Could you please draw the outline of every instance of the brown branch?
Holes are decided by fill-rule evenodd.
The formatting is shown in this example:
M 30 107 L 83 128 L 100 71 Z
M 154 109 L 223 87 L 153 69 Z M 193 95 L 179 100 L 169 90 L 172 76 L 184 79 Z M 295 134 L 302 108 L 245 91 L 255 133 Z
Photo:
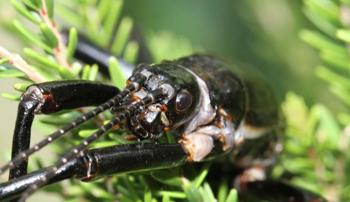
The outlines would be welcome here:
M 44 82 L 45 81 L 44 77 L 43 77 L 34 70 L 19 54 L 9 52 L 9 51 L 2 47 L 0 47 L 0 59 L 2 58 L 6 58 L 10 61 L 7 62 L 12 65 L 14 67 L 18 69 L 27 75 L 29 79 L 36 83 Z
M 42 4 L 42 8 L 39 10 L 39 14 L 42 18 L 44 22 L 56 37 L 58 42 L 56 47 L 54 49 L 54 55 L 58 63 L 63 66 L 69 68 L 71 68 L 71 64 L 67 61 L 67 52 L 66 47 L 62 39 L 62 37 L 60 33 L 57 28 L 56 24 L 53 20 L 52 21 L 48 15 L 46 0 L 41 0 Z

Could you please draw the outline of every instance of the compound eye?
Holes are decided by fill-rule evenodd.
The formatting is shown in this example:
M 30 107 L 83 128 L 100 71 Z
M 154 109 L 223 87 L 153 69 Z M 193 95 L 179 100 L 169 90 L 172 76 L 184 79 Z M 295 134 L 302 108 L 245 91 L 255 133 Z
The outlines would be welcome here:
M 176 103 L 175 107 L 176 111 L 180 113 L 184 112 L 191 106 L 192 102 L 192 95 L 186 90 L 182 90 L 177 94 L 176 99 Z

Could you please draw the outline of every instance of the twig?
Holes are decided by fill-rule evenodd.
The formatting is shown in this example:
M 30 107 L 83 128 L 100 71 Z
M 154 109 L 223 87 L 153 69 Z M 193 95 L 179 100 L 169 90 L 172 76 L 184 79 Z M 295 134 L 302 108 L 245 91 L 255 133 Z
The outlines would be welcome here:
M 27 75 L 29 79 L 36 83 L 44 82 L 45 80 L 42 76 L 35 71 L 23 58 L 19 55 L 18 54 L 9 52 L 9 51 L 2 47 L 0 47 L 0 59 L 2 58 L 6 58 L 10 61 L 7 62 Z
M 71 68 L 71 64 L 67 61 L 67 52 L 65 44 L 64 44 L 61 36 L 60 33 L 57 28 L 56 24 L 53 20 L 52 21 L 48 15 L 46 0 L 41 0 L 42 4 L 42 8 L 39 10 L 39 14 L 42 18 L 44 22 L 56 37 L 58 42 L 56 47 L 54 49 L 54 55 L 58 63 L 63 66 L 69 68 Z

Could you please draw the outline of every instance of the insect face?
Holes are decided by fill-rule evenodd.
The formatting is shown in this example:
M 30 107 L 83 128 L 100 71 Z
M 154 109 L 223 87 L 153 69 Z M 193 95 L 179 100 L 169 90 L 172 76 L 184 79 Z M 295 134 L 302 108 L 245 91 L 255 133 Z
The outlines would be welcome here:
M 200 103 L 200 92 L 196 78 L 190 71 L 176 64 L 171 64 L 163 63 L 160 64 L 142 67 L 136 70 L 133 75 L 141 74 L 147 77 L 147 78 L 140 90 L 134 93 L 134 97 L 141 98 L 148 92 L 161 88 L 166 92 L 167 96 L 166 98 L 141 110 L 142 111 L 137 117 L 130 121 L 129 125 L 131 130 L 140 136 L 144 138 L 151 136 L 152 137 L 157 137 L 165 131 L 179 127 L 189 120 L 195 114 Z

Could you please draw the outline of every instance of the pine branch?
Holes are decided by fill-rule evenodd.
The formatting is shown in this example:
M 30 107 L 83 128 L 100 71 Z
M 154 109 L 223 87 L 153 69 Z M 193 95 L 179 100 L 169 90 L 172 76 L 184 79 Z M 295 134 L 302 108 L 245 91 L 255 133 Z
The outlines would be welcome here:
M 6 62 L 9 64 L 25 73 L 26 76 L 31 80 L 38 83 L 40 82 L 44 82 L 45 80 L 42 76 L 31 67 L 20 55 L 7 51 L 5 48 L 1 47 L 0 48 L 0 59 L 4 59 L 8 60 Z
M 71 66 L 67 60 L 67 52 L 66 47 L 62 39 L 62 37 L 59 31 L 58 31 L 56 22 L 52 20 L 49 16 L 48 10 L 47 7 L 46 0 L 41 0 L 42 7 L 41 8 L 38 12 L 49 30 L 45 30 L 46 27 L 42 27 L 43 33 L 47 33 L 48 37 L 52 32 L 57 41 L 56 44 L 54 48 L 54 54 L 58 63 L 59 64 L 68 68 L 71 68 Z M 53 0 L 49 2 L 53 3 Z
M 316 72 L 318 76 L 328 82 L 330 86 L 330 90 L 347 105 L 350 106 L 349 100 L 350 96 L 348 89 L 350 89 L 350 83 L 349 79 L 350 73 L 350 66 L 348 65 L 350 61 L 350 55 L 348 49 L 348 45 L 350 41 L 349 18 L 350 20 L 349 3 L 347 0 L 342 1 L 328 0 L 323 1 L 319 0 L 304 0 L 305 8 L 305 12 L 310 21 L 315 24 L 319 31 L 314 31 L 306 30 L 302 31 L 300 35 L 303 40 L 315 48 L 320 52 L 320 56 L 324 64 L 318 67 L 317 72 Z

